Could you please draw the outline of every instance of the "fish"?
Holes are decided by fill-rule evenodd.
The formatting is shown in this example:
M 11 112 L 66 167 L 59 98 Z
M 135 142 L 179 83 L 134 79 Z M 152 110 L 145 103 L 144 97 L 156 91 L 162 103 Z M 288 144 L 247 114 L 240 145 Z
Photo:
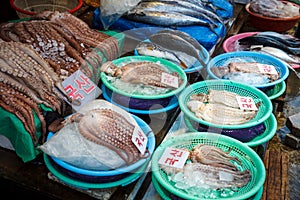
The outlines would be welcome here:
M 194 17 L 186 15 L 181 13 L 173 12 L 155 11 L 151 11 L 140 9 L 135 9 L 128 12 L 125 17 L 132 20 L 155 25 L 162 26 L 173 27 L 184 26 L 197 25 L 204 26 L 208 27 L 211 31 L 217 34 L 214 29 L 213 25 L 208 22 L 208 21 Z
M 290 63 L 300 64 L 300 60 L 297 60 L 292 57 L 284 51 L 280 49 L 274 47 L 266 46 L 258 46 L 260 47 L 256 47 L 253 49 L 251 50 L 258 51 L 259 51 L 273 56 L 280 59 Z
M 146 55 L 166 59 L 180 66 L 184 69 L 190 68 L 194 66 L 197 61 L 197 59 L 183 52 L 177 51 L 173 51 L 162 47 L 156 44 L 155 43 L 142 41 L 135 48 L 139 55 Z
M 174 4 L 177 6 L 185 7 L 191 9 L 195 10 L 195 11 L 203 13 L 211 18 L 224 25 L 224 22 L 222 18 L 218 16 L 215 12 L 211 11 L 204 7 L 184 0 L 158 0 L 156 1 L 162 2 L 166 2 Z M 152 1 L 150 0 L 145 0 L 148 1 Z
M 159 32 L 155 34 L 154 34 L 149 37 L 149 40 L 154 43 L 158 44 L 163 47 L 170 50 L 175 51 L 180 51 L 186 53 L 186 54 L 196 58 L 201 64 L 201 65 L 205 67 L 206 65 L 203 60 L 204 58 L 200 56 L 199 52 L 200 52 L 194 45 L 180 36 L 166 32 Z
M 166 12 L 164 11 L 172 12 L 176 12 L 190 16 L 206 20 L 215 27 L 216 27 L 219 25 L 215 22 L 216 21 L 205 14 L 189 8 L 175 5 L 175 4 L 169 2 L 151 1 L 146 1 L 148 2 L 141 1 L 143 2 L 139 3 L 135 9 L 141 9 L 149 11 L 153 11 Z
M 269 31 L 265 31 L 267 32 L 260 32 L 255 35 L 257 35 L 261 36 L 270 37 L 290 47 L 300 47 L 300 40 L 296 38 L 292 37 L 289 35 L 282 34 L 275 32 Z
M 293 55 L 300 55 L 300 48 L 290 47 L 279 41 L 273 38 L 260 35 L 253 35 L 251 36 L 239 39 L 238 41 L 239 45 L 250 45 L 248 46 L 255 45 L 260 45 L 273 47 L 278 48 L 284 51 Z
M 158 32 L 161 33 L 168 33 L 177 35 L 193 45 L 196 49 L 198 49 L 200 54 L 201 54 L 204 59 L 206 55 L 204 54 L 203 49 L 204 47 L 195 39 L 188 34 L 184 32 L 176 30 L 170 29 L 165 29 Z

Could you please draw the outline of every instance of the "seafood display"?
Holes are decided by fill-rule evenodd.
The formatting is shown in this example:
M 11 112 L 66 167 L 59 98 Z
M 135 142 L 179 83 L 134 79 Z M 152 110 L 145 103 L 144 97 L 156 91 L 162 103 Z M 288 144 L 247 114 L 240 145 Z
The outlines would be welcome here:
M 199 1 L 191 0 L 187 1 L 179 0 L 181 1 L 167 0 L 143 0 L 134 8 L 125 14 L 124 17 L 132 20 L 155 25 L 172 27 L 185 26 L 196 25 L 208 27 L 211 31 L 217 34 L 214 29 L 220 24 L 224 24 L 226 20 L 218 16 L 217 10 L 222 10 L 222 7 L 207 1 Z
M 84 73 L 92 80 L 98 81 L 99 67 L 102 63 L 102 58 L 99 52 L 106 56 L 107 59 L 116 59 L 119 55 L 118 42 L 115 38 L 88 27 L 86 23 L 69 13 L 65 13 L 46 11 L 29 19 L 16 22 L 9 22 L 1 24 L 0 41 L 1 44 L 0 59 L 1 70 L 0 75 L 1 94 L 0 101 L 0 105 L 4 110 L 17 116 L 24 126 L 25 130 L 29 133 L 35 145 L 45 142 L 46 124 L 41 104 L 62 116 L 66 114 L 66 100 L 74 105 L 80 105 L 79 100 L 72 100 L 67 94 L 62 85 L 62 81 L 68 77 L 74 72 L 79 69 Z M 40 141 L 37 137 L 37 129 L 34 118 L 35 114 L 41 123 L 42 136 Z
M 65 13 L 46 11 L 33 17 L 29 21 L 11 22 L 2 24 L 0 37 L 6 41 L 16 41 L 31 45 L 40 56 L 47 61 L 59 76 L 64 79 L 80 68 L 87 76 L 93 80 L 95 78 L 98 66 L 102 64 L 102 57 L 96 52 L 99 51 L 109 60 L 115 59 L 119 56 L 118 41 L 112 37 L 93 29 L 89 28 L 87 24 L 78 18 L 69 13 Z
M 135 48 L 139 55 L 144 55 L 153 56 L 166 59 L 171 61 L 182 67 L 183 69 L 187 69 L 195 66 L 200 65 L 204 68 L 206 66 L 205 62 L 207 54 L 204 49 L 199 42 L 186 33 L 181 31 L 169 29 L 164 29 L 150 36 L 148 41 L 143 41 L 138 44 Z
M 291 37 L 287 38 L 286 35 L 284 38 L 284 34 L 277 34 L 273 32 L 261 32 L 263 33 L 258 33 L 251 36 L 245 37 L 238 40 L 238 44 L 245 47 L 249 47 L 252 45 L 259 45 L 272 47 L 280 49 L 291 55 L 299 56 L 300 54 L 300 43 L 299 39 Z
M 198 144 L 190 151 L 189 160 L 187 161 L 182 169 L 176 168 L 160 165 L 161 169 L 169 176 L 170 181 L 174 182 L 174 187 L 185 190 L 188 194 L 199 196 L 202 198 L 206 195 L 211 198 L 213 194 L 216 197 L 222 194 L 230 196 L 234 191 L 238 188 L 244 187 L 250 181 L 252 176 L 250 170 L 241 170 L 240 168 L 241 162 L 237 157 L 229 155 L 230 152 L 224 151 L 220 148 L 204 144 Z
M 246 110 L 240 109 L 237 99 L 238 94 L 229 91 L 209 90 L 207 94 L 204 93 L 194 94 L 190 96 L 190 100 L 187 102 L 187 106 L 195 115 L 195 116 L 208 122 L 220 125 L 234 125 L 246 123 L 252 119 L 256 116 L 257 110 Z M 219 113 L 222 112 L 222 115 Z M 259 105 L 256 106 L 259 107 Z
M 7 111 L 17 116 L 24 126 L 32 138 L 33 142 L 37 145 L 38 141 L 36 137 L 36 128 L 34 120 L 34 112 L 38 117 L 42 126 L 42 140 L 45 140 L 46 130 L 46 123 L 39 104 L 42 104 L 61 114 L 64 101 L 62 94 L 72 102 L 64 90 L 62 85 L 62 81 L 50 66 L 30 45 L 17 42 L 6 42 L 2 40 L 0 42 L 0 61 L 1 65 L 0 80 L 1 95 L 0 98 L 0 106 Z
M 180 86 L 183 80 L 182 79 L 177 72 L 171 72 L 164 66 L 158 62 L 140 61 L 136 62 L 130 62 L 121 66 L 121 67 L 114 65 L 113 62 L 106 62 L 101 66 L 100 70 L 110 76 L 114 79 L 111 80 L 113 85 L 120 89 L 122 88 L 123 91 L 129 90 L 129 94 L 133 92 L 131 91 L 135 91 L 135 93 L 142 93 L 147 91 L 153 93 L 153 92 L 160 93 L 165 93 L 171 90 L 176 89 L 172 84 L 167 84 L 162 81 L 162 75 L 166 74 L 170 75 L 178 80 L 178 85 Z
M 278 18 L 288 18 L 297 16 L 300 14 L 299 12 L 299 8 L 295 6 L 290 2 L 285 2 L 278 0 L 253 0 L 251 1 L 250 2 L 250 7 L 249 7 L 251 11 L 256 13 L 267 17 Z
M 278 80 L 280 77 L 280 73 L 276 71 L 274 74 L 267 71 L 266 72 L 262 70 L 261 71 L 260 65 L 261 66 L 265 65 L 257 62 L 253 62 L 237 61 L 238 62 L 231 61 L 233 62 L 228 62 L 228 64 L 224 66 L 214 67 L 211 68 L 211 70 L 216 76 L 221 78 L 223 79 L 227 79 L 245 83 L 252 85 L 261 85 Z
M 78 123 L 78 129 L 80 134 L 87 139 L 97 144 L 105 146 L 114 151 L 125 161 L 127 165 L 137 161 L 143 157 L 137 148 L 131 140 L 135 127 L 132 123 L 127 120 L 124 116 L 117 112 L 112 109 L 106 108 L 98 108 L 90 110 L 84 114 L 80 113 L 76 113 L 66 120 L 65 124 L 74 122 Z

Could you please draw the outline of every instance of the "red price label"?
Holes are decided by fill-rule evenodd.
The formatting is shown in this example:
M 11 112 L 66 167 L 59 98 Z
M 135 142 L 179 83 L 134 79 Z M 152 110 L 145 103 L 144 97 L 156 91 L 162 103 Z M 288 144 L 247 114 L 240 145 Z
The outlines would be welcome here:
M 161 83 L 163 83 L 167 85 L 171 86 L 175 88 L 178 88 L 179 86 L 178 77 L 163 72 L 161 78 Z
M 80 99 L 81 104 L 80 106 L 72 105 L 73 109 L 78 110 L 80 109 L 80 107 L 98 97 L 101 93 L 101 92 L 100 88 L 83 73 L 79 70 L 75 72 L 69 77 L 64 80 L 62 84 L 69 97 L 73 99 Z
M 252 97 L 247 97 L 237 96 L 237 99 L 240 109 L 245 110 L 258 110 L 258 109 L 255 104 L 254 99 L 253 101 Z
M 262 64 L 258 64 L 258 69 L 259 67 L 260 72 L 270 74 L 276 74 L 278 73 L 273 65 Z
M 158 163 L 162 165 L 164 165 L 177 168 L 183 168 L 189 155 L 189 152 L 185 150 L 181 149 L 174 148 L 170 147 L 167 147 L 165 150 Z
M 141 129 L 140 127 L 136 126 L 133 133 L 132 137 L 132 141 L 141 153 L 142 154 L 144 154 L 146 150 L 148 139 L 147 137 Z

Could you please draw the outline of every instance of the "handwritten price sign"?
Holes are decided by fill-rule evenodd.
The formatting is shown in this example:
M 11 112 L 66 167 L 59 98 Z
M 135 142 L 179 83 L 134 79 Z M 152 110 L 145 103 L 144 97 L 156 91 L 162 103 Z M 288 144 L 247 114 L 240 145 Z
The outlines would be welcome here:
M 179 86 L 178 77 L 163 72 L 161 78 L 161 83 L 163 83 L 167 85 L 171 86 L 175 88 L 178 88 Z
M 170 147 L 167 147 L 164 152 L 159 161 L 158 162 L 159 164 L 172 167 L 179 168 L 183 168 L 187 159 L 189 155 L 189 152 L 185 150 L 181 149 L 174 148 Z
M 258 67 L 261 73 L 273 74 L 277 74 L 278 73 L 274 66 L 272 65 L 262 64 L 258 64 Z
M 140 127 L 136 126 L 135 128 L 131 139 L 132 141 L 141 153 L 142 154 L 144 154 L 146 150 L 148 139 L 147 137 L 141 129 Z
M 62 84 L 69 97 L 73 99 L 80 99 L 81 104 L 80 106 L 72 105 L 73 109 L 78 110 L 86 103 L 97 98 L 101 93 L 101 91 L 99 87 L 92 81 L 82 72 L 79 70 L 75 71 L 71 76 L 64 80 Z
M 254 99 L 253 101 L 252 97 L 247 97 L 237 96 L 237 99 L 240 109 L 245 110 L 258 110 L 258 109 L 255 104 Z

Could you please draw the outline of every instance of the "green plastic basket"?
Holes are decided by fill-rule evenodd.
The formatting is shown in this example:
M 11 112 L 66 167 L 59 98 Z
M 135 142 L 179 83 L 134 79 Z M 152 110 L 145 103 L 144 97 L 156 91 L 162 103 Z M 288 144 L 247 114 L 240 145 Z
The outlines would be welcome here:
M 286 85 L 285 81 L 283 81 L 279 83 L 274 86 L 273 88 L 263 92 L 265 92 L 265 93 L 269 98 L 271 100 L 275 99 L 282 95 L 284 93 L 286 89 Z
M 165 67 L 171 72 L 177 72 L 180 77 L 181 77 L 182 81 L 181 85 L 179 87 L 164 94 L 154 95 L 150 95 L 134 94 L 123 91 L 119 89 L 112 85 L 108 79 L 109 74 L 108 76 L 105 72 L 101 72 L 101 79 L 104 85 L 112 91 L 122 95 L 127 96 L 132 98 L 145 99 L 157 99 L 166 98 L 177 94 L 182 91 L 185 87 L 187 83 L 187 77 L 185 73 L 182 68 L 175 64 L 165 59 L 148 56 L 127 56 L 112 60 L 113 64 L 121 68 L 124 65 L 128 63 L 135 62 L 147 61 L 157 63 L 159 63 Z
M 164 200 L 171 200 L 176 198 L 172 198 L 172 194 L 164 189 L 158 182 L 155 177 L 155 176 L 152 175 L 152 182 L 153 186 L 160 197 Z M 261 189 L 253 196 L 247 199 L 248 200 L 260 200 L 262 196 L 263 192 L 263 187 L 261 187 Z
M 272 113 L 271 115 L 264 123 L 266 128 L 264 132 L 262 134 L 257 136 L 253 139 L 248 142 L 244 142 L 245 145 L 252 147 L 254 147 L 265 143 L 272 139 L 272 138 L 275 134 L 277 129 L 277 122 L 275 117 Z M 197 132 L 197 131 L 193 126 L 191 122 L 188 118 L 189 117 L 184 116 L 184 122 L 189 131 L 193 132 Z
M 164 189 L 180 198 L 192 200 L 193 199 L 198 199 L 201 194 L 197 195 L 192 195 L 183 190 L 179 189 L 175 187 L 173 182 L 170 182 L 166 173 L 159 166 L 158 162 L 167 147 L 180 148 L 186 148 L 190 150 L 198 144 L 204 144 L 214 146 L 219 148 L 226 152 L 230 151 L 229 155 L 237 157 L 241 162 L 241 170 L 249 170 L 252 175 L 251 179 L 248 184 L 243 187 L 239 188 L 229 197 L 212 198 L 215 200 L 229 200 L 246 199 L 251 197 L 255 195 L 262 188 L 266 178 L 266 173 L 264 163 L 255 151 L 246 145 L 239 141 L 230 137 L 214 133 L 208 132 L 192 132 L 187 134 L 178 135 L 168 139 L 159 145 L 154 153 L 152 157 L 151 166 L 152 170 L 152 174 L 158 182 Z
M 231 129 L 235 129 L 252 127 L 261 123 L 268 119 L 272 112 L 273 107 L 271 101 L 267 95 L 260 90 L 252 86 L 247 85 L 235 81 L 225 80 L 207 80 L 198 82 L 191 85 L 184 89 L 179 96 L 179 105 L 183 113 L 188 116 L 192 120 L 205 125 L 220 128 Z M 260 103 L 256 116 L 252 119 L 243 124 L 231 125 L 221 124 L 217 124 L 209 122 L 197 117 L 187 106 L 187 102 L 189 101 L 191 95 L 196 94 L 203 93 L 207 94 L 209 90 L 222 90 L 236 93 L 236 94 L 241 96 L 252 97 L 255 104 Z M 220 111 L 220 115 L 222 115 L 222 111 Z

